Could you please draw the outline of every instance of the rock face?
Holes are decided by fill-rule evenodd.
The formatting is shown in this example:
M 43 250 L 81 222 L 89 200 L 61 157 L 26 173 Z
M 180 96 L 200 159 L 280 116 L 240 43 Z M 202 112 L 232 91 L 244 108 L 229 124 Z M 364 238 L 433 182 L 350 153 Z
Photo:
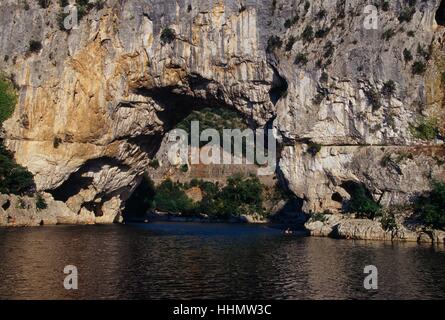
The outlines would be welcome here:
M 306 212 L 338 211 L 349 195 L 345 183 L 351 181 L 362 184 L 384 205 L 399 204 L 428 189 L 431 179 L 444 179 L 444 93 L 441 74 L 445 67 L 443 40 L 445 28 L 436 23 L 436 13 L 441 1 L 416 1 L 411 19 L 399 19 L 410 7 L 405 1 L 391 1 L 388 10 L 379 9 L 377 30 L 364 29 L 366 0 L 311 1 L 308 8 L 303 1 L 187 1 L 109 0 L 104 7 L 93 8 L 81 20 L 78 29 L 68 31 L 59 29 L 60 1 L 52 1 L 48 8 L 41 8 L 37 1 L 8 1 L 0 2 L 0 68 L 13 78 L 19 90 L 19 100 L 14 116 L 4 124 L 7 147 L 15 153 L 16 160 L 34 173 L 38 189 L 52 194 L 55 200 L 65 202 L 69 210 L 80 216 L 94 216 L 95 222 L 111 222 L 118 218 L 126 200 L 137 185 L 143 172 L 150 169 L 149 163 L 157 151 L 166 132 L 193 110 L 209 106 L 219 106 L 239 110 L 255 127 L 272 126 L 277 129 L 281 146 L 278 172 L 291 191 L 305 202 L 303 208 Z M 423 141 L 414 137 L 412 128 L 422 117 L 438 119 L 441 140 Z M 164 42 L 160 34 L 167 28 L 174 30 L 175 38 Z M 322 148 L 316 155 L 307 152 L 312 144 L 319 144 Z M 40 41 L 43 48 L 29 51 L 30 41 Z M 427 68 L 413 75 L 413 61 Z M 388 91 L 388 81 L 393 81 L 396 87 Z
M 67 207 L 65 203 L 59 201 L 55 201 L 49 194 L 42 195 L 47 207 L 43 209 L 39 209 L 36 204 L 36 198 L 14 196 L 0 195 L 0 226 L 13 227 L 25 227 L 46 225 L 69 224 L 94 224 L 96 221 L 94 214 L 86 212 L 77 213 L 73 212 Z

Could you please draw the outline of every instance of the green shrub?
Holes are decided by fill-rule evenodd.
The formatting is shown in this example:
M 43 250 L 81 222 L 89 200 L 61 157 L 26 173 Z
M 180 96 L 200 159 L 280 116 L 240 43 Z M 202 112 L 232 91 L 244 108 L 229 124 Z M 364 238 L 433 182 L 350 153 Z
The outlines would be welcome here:
M 373 88 L 371 88 L 366 92 L 366 96 L 368 100 L 368 101 L 371 105 L 373 110 L 374 111 L 378 110 L 381 106 L 381 95 L 378 91 Z
M 382 35 L 382 39 L 386 40 L 387 41 L 391 39 L 395 34 L 395 31 L 392 29 L 387 29 Z
M 388 0 L 384 0 L 383 2 L 382 0 L 382 10 L 386 12 L 387 10 L 388 12 L 390 8 L 390 4 Z
M 434 140 L 437 136 L 439 132 L 438 127 L 438 123 L 437 119 L 433 118 L 422 118 L 418 123 L 417 125 L 413 126 L 410 127 L 411 134 L 416 138 L 418 139 L 427 140 Z
M 322 38 L 326 36 L 329 32 L 329 29 L 325 28 L 320 28 L 322 29 L 318 29 L 315 33 L 315 37 L 318 38 Z
M 226 185 L 217 196 L 218 202 L 223 205 L 217 214 L 225 216 L 232 215 L 239 216 L 243 214 L 251 214 L 255 213 L 263 215 L 264 213 L 262 206 L 263 199 L 262 196 L 263 187 L 257 177 L 253 176 L 246 178 L 240 175 L 234 175 L 236 176 L 229 177 Z
M 265 215 L 263 207 L 263 193 L 264 187 L 260 182 L 258 178 L 253 176 L 247 177 L 240 175 L 235 175 L 227 179 L 227 185 L 222 189 L 216 184 L 209 182 L 200 182 L 200 187 L 204 194 L 202 201 L 197 204 L 196 212 L 207 214 L 211 217 L 222 219 L 228 218 L 232 216 L 239 216 L 245 214 L 255 214 Z
M 434 228 L 445 228 L 445 182 L 434 182 L 432 190 L 425 196 L 422 196 L 417 199 L 415 203 L 415 210 L 417 214 L 421 218 L 423 222 Z
M 422 61 L 418 61 L 420 60 L 413 62 L 412 71 L 413 75 L 423 75 L 425 73 L 426 69 L 426 64 Z
M 164 44 L 169 44 L 173 42 L 176 38 L 176 34 L 174 30 L 172 29 L 167 27 L 162 30 L 160 38 L 163 45 Z
M 57 19 L 59 30 L 66 31 L 68 31 L 65 27 L 64 23 L 67 16 L 68 18 L 69 14 L 70 13 L 60 12 L 57 17 Z
M 294 64 L 299 65 L 306 65 L 308 61 L 307 55 L 303 53 L 298 53 L 296 56 L 294 63 Z
M 403 52 L 403 54 L 405 62 L 409 62 L 413 60 L 413 56 L 410 50 L 409 50 L 405 48 Z
M 50 4 L 51 0 L 38 0 L 38 2 L 41 8 L 48 8 L 49 4 Z
M 321 213 L 316 213 L 312 215 L 311 214 L 310 220 L 314 222 L 316 221 L 325 222 L 327 220 L 325 214 Z
M 313 156 L 314 157 L 320 152 L 322 147 L 321 144 L 316 143 L 312 142 L 309 142 L 308 145 L 306 152 Z
M 158 159 L 154 159 L 149 162 L 149 166 L 156 170 L 157 169 L 161 166 L 160 165 Z
M 408 8 L 404 8 L 399 15 L 398 19 L 400 23 L 401 22 L 409 22 L 413 19 L 412 18 L 416 11 L 414 7 L 406 7 Z
M 75 4 L 77 8 L 78 20 L 80 21 L 93 9 L 100 10 L 104 8 L 105 4 L 105 0 L 95 0 L 94 2 L 90 2 L 90 0 L 75 0 Z M 65 18 L 71 13 L 66 13 L 62 10 L 58 15 L 58 23 L 59 29 L 65 31 L 70 31 L 65 29 L 64 22 Z M 69 0 L 59 0 L 59 4 L 62 9 L 69 5 Z
M 64 8 L 69 5 L 69 0 L 59 0 L 59 4 L 61 8 Z
M 266 51 L 270 53 L 277 49 L 279 49 L 281 48 L 283 43 L 282 42 L 281 38 L 275 35 L 273 35 L 269 37 L 267 45 Z
M 330 41 L 329 41 L 325 44 L 324 49 L 324 58 L 331 58 L 335 51 L 335 48 L 332 42 Z
M 36 206 L 37 210 L 44 210 L 48 207 L 46 202 L 44 198 L 41 193 L 36 193 Z
M 248 128 L 243 118 L 235 111 L 229 109 L 219 108 L 203 108 L 205 109 L 194 111 L 184 119 L 180 121 L 176 127 L 177 129 L 181 129 L 185 131 L 189 134 L 189 143 L 191 143 L 191 137 L 190 133 L 192 121 L 199 121 L 199 126 L 200 134 L 207 129 L 216 129 L 219 133 L 220 137 L 223 137 L 223 129 L 237 129 L 244 130 Z M 202 147 L 208 144 L 210 142 L 204 141 L 200 141 L 198 146 Z M 234 142 L 232 140 L 231 150 L 225 150 L 233 154 L 233 146 Z M 224 148 L 223 139 L 221 139 L 220 146 Z M 243 150 L 244 155 L 247 150 Z
M 11 82 L 7 81 L 5 77 L 0 74 L 0 125 L 13 114 L 17 98 L 15 91 Z
M 284 24 L 285 28 L 289 28 L 298 22 L 299 18 L 297 15 L 295 16 L 291 19 L 287 19 Z
M 159 185 L 156 189 L 156 194 L 153 203 L 155 208 L 163 212 L 178 213 L 188 214 L 192 213 L 194 209 L 194 205 L 191 199 L 190 200 L 182 189 L 180 184 L 175 184 L 170 180 L 166 180 Z
M 185 215 L 206 214 L 211 218 L 224 219 L 234 216 L 239 216 L 243 214 L 255 214 L 265 215 L 263 207 L 263 193 L 264 187 L 260 182 L 258 178 L 253 176 L 245 177 L 241 175 L 235 175 L 227 178 L 227 185 L 222 188 L 216 183 L 194 179 L 188 184 L 175 183 L 170 180 L 165 180 L 156 188 L 151 180 L 146 175 L 126 204 L 125 214 L 133 216 L 143 213 L 151 209 L 157 209 L 163 212 L 180 213 Z M 187 197 L 185 191 L 193 187 L 199 187 L 203 194 L 203 199 L 199 202 L 195 203 Z
M 18 209 L 26 209 L 27 207 L 27 205 L 24 199 L 20 197 L 19 199 L 18 197 L 18 201 L 16 207 Z
M 354 183 L 350 186 L 348 191 L 351 197 L 348 203 L 347 211 L 352 213 L 356 213 L 358 217 L 362 218 L 373 219 L 381 213 L 382 208 L 380 204 L 376 203 L 367 189 L 363 185 Z
M 56 150 L 58 148 L 63 141 L 60 137 L 54 137 L 53 142 L 53 146 Z
M 304 42 L 311 42 L 313 40 L 314 36 L 314 32 L 312 26 L 309 25 L 308 27 L 307 25 L 302 34 L 302 38 Z
M 325 98 L 326 98 L 327 94 L 325 90 L 322 90 L 318 92 L 315 96 L 312 101 L 313 101 L 314 104 L 318 105 L 322 103 Z
M 323 71 L 320 77 L 320 82 L 327 83 L 329 79 L 329 78 L 328 74 L 324 71 L 324 73 Z
M 389 164 L 393 162 L 392 157 L 391 159 L 391 154 L 385 154 L 380 161 L 380 165 L 383 167 L 388 167 Z
M 33 175 L 25 168 L 17 164 L 13 158 L 12 154 L 0 143 L 0 193 L 7 194 L 15 194 L 19 195 L 30 192 L 34 187 Z
M 16 163 L 11 153 L 3 146 L 2 141 L 0 141 L 0 193 L 9 194 L 22 194 L 26 192 L 30 192 L 34 185 L 33 176 L 29 171 Z M 12 83 L 7 80 L 4 76 L 0 74 L 0 127 L 4 121 L 10 117 L 14 111 L 17 98 Z
M 327 15 L 327 14 L 326 10 L 322 9 L 319 11 L 318 11 L 315 17 L 316 17 L 316 19 L 320 20 L 326 17 Z
M 294 44 L 295 44 L 296 40 L 297 39 L 293 36 L 290 36 L 285 48 L 286 51 L 291 51 Z
M 418 44 L 417 49 L 417 53 L 427 61 L 431 58 L 432 52 L 432 47 L 431 45 L 427 48 L 429 49 L 425 49 L 422 45 Z
M 393 213 L 387 212 L 382 216 L 381 222 L 383 229 L 387 231 L 391 231 L 397 229 L 397 225 L 396 221 L 395 216 Z
M 36 53 L 40 51 L 43 47 L 41 41 L 31 40 L 30 39 L 29 46 L 29 51 L 33 53 Z
M 389 80 L 385 82 L 382 88 L 381 92 L 383 95 L 384 96 L 388 98 L 392 96 L 395 92 L 396 89 L 394 81 L 390 80 Z

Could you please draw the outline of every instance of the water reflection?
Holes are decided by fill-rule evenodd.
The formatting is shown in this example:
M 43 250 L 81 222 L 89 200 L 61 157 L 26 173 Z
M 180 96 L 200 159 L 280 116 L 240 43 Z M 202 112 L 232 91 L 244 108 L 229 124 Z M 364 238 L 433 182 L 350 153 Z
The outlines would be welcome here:
M 100 226 L 47 227 L 35 229 L 0 229 L 0 298 L 13 299 L 84 299 L 93 298 L 104 299 L 221 298 L 244 299 L 356 299 L 381 298 L 412 299 L 445 298 L 445 280 L 443 273 L 445 254 L 443 247 L 422 246 L 415 244 L 354 241 L 283 236 L 278 230 L 258 226 L 179 224 L 128 225 Z M 79 291 L 68 291 L 63 288 L 63 267 L 69 264 L 77 265 L 79 272 Z M 363 288 L 363 267 L 369 264 L 377 265 L 379 272 L 379 291 L 368 291 Z

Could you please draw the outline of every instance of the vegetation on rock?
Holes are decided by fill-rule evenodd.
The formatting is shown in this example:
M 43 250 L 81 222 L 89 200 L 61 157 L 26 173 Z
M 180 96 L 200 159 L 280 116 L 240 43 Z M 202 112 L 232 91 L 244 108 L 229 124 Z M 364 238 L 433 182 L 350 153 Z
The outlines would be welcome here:
M 36 196 L 36 208 L 39 210 L 44 210 L 48 207 L 46 202 L 41 193 L 37 193 Z
M 40 51 L 43 47 L 41 41 L 33 40 L 32 39 L 29 43 L 29 51 L 33 53 L 36 53 Z
M 13 158 L 13 156 L 3 145 L 1 140 L 0 142 L 0 193 L 7 194 L 22 194 L 30 191 L 33 189 L 34 183 L 32 174 L 23 167 L 17 164 Z M 0 75 L 0 127 L 3 123 L 3 122 L 11 116 L 14 110 L 16 102 L 16 95 L 12 83 L 7 80 L 4 76 Z
M 19 165 L 15 162 L 11 153 L 0 143 L 0 193 L 5 194 L 15 194 L 19 195 L 33 191 L 34 186 L 33 175 L 25 168 Z
M 312 26 L 306 26 L 306 27 L 303 32 L 301 36 L 302 36 L 302 38 L 305 43 L 307 42 L 311 42 L 313 40 L 314 36 L 314 32 Z
M 370 193 L 363 185 L 354 183 L 349 186 L 348 191 L 351 197 L 347 205 L 347 211 L 351 213 L 356 213 L 359 218 L 373 219 L 377 216 L 381 214 L 382 206 L 376 202 L 375 202 Z
M 437 228 L 445 228 L 445 182 L 434 182 L 432 190 L 426 195 L 418 198 L 415 203 L 415 209 L 416 213 L 422 221 L 432 227 Z
M 379 92 L 373 88 L 371 88 L 365 93 L 369 103 L 371 104 L 373 112 L 381 108 L 381 96 L 380 92 Z
M 7 80 L 4 76 L 0 74 L 0 125 L 7 119 L 11 116 L 14 110 L 17 99 L 17 97 L 13 87 L 12 83 Z
M 79 21 L 85 16 L 93 9 L 100 10 L 104 8 L 105 4 L 105 0 L 97 0 L 91 3 L 90 0 L 76 0 L 75 3 L 77 11 L 77 17 Z M 59 13 L 58 20 L 59 29 L 67 31 L 64 26 L 64 22 L 65 18 L 71 14 L 63 11 Z M 62 9 L 71 4 L 68 0 L 59 0 L 59 4 Z
M 175 30 L 172 29 L 167 27 L 162 30 L 160 38 L 162 43 L 165 44 L 169 44 L 173 42 L 176 38 L 176 35 Z
M 395 92 L 396 88 L 394 81 L 390 80 L 389 80 L 384 83 L 384 84 L 381 91 L 382 95 L 386 97 L 386 98 L 390 98 Z
M 412 66 L 412 71 L 413 75 L 423 75 L 425 73 L 426 69 L 426 64 L 422 61 L 415 61 Z
M 321 150 L 322 146 L 320 144 L 312 142 L 309 142 L 306 152 L 313 156 L 314 158 Z
M 171 180 L 164 180 L 156 189 L 156 193 L 153 200 L 153 207 L 163 212 L 176 213 L 190 214 L 194 213 L 194 204 L 191 199 L 188 198 L 184 191 L 182 184 L 172 182 Z
M 295 59 L 294 64 L 299 65 L 306 65 L 308 61 L 307 55 L 303 53 L 299 53 L 299 55 L 298 53 Z
M 160 167 L 160 164 L 158 159 L 154 159 L 150 161 L 149 166 L 156 170 L 157 169 Z
M 285 48 L 286 51 L 291 51 L 297 39 L 293 36 L 290 36 L 286 45 Z
M 217 183 L 193 179 L 190 183 L 176 183 L 168 179 L 162 182 L 158 187 L 154 187 L 153 182 L 146 176 L 132 196 L 127 202 L 126 208 L 126 212 L 133 213 L 155 209 L 162 212 L 177 213 L 184 215 L 199 215 L 204 214 L 216 219 L 226 219 L 232 217 L 238 217 L 245 214 L 248 215 L 256 214 L 264 216 L 265 212 L 263 206 L 263 195 L 264 187 L 260 182 L 258 178 L 254 176 L 245 177 L 241 175 L 235 175 L 228 178 L 226 186 L 222 187 Z M 202 200 L 198 202 L 194 202 L 186 196 L 186 191 L 194 187 L 199 187 L 203 194 Z
M 409 62 L 413 60 L 413 56 L 410 50 L 405 48 L 403 52 L 403 54 L 405 62 Z
M 410 128 L 412 136 L 418 139 L 425 140 L 434 140 L 437 136 L 439 131 L 438 128 L 438 123 L 437 119 L 433 118 L 422 118 L 418 123 L 417 125 L 414 125 Z
M 176 127 L 177 129 L 181 129 L 187 132 L 189 136 L 189 145 L 191 142 L 191 125 L 193 121 L 199 121 L 199 134 L 208 129 L 214 129 L 218 131 L 219 137 L 223 137 L 223 129 L 238 129 L 242 131 L 248 128 L 247 124 L 243 120 L 236 111 L 220 108 L 204 108 L 204 109 L 193 112 L 179 123 Z M 209 141 L 199 141 L 199 147 L 202 147 L 210 143 Z M 243 147 L 242 154 L 245 155 L 246 151 L 246 146 L 243 142 Z M 234 150 L 233 146 L 234 142 L 232 140 L 231 149 L 225 151 L 232 151 L 232 155 Z M 223 142 L 223 138 L 220 141 L 220 147 L 224 147 Z
M 394 213 L 390 212 L 385 212 L 382 217 L 381 222 L 382 226 L 385 231 L 391 231 L 396 229 L 397 227 L 397 225 Z
M 275 49 L 279 49 L 282 47 L 283 43 L 280 37 L 273 35 L 268 40 L 267 47 L 266 51 L 270 53 L 274 51 Z

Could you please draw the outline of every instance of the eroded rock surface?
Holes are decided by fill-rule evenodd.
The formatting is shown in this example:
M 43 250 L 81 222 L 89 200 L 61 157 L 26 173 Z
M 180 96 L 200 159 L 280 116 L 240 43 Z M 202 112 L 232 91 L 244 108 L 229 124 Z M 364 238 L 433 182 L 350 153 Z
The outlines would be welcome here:
M 56 200 L 65 202 L 70 211 L 81 216 L 94 216 L 95 222 L 112 222 L 118 217 L 126 200 L 137 185 L 143 172 L 150 169 L 149 162 L 156 153 L 165 133 L 194 109 L 215 106 L 238 109 L 254 126 L 272 125 L 277 129 L 282 147 L 278 171 L 292 192 L 304 201 L 305 212 L 338 211 L 349 195 L 343 184 L 349 181 L 363 184 L 384 205 L 400 204 L 429 189 L 431 179 L 444 179 L 444 95 L 442 76 L 445 65 L 443 42 L 445 28 L 436 23 L 435 16 L 440 0 L 417 1 L 411 21 L 400 22 L 398 18 L 407 5 L 405 1 L 391 1 L 389 11 L 379 10 L 378 30 L 365 30 L 364 25 L 366 0 L 311 1 L 310 8 L 305 8 L 305 1 L 259 1 L 175 1 L 111 0 L 100 10 L 93 9 L 81 20 L 79 28 L 68 32 L 59 29 L 60 1 L 53 1 L 48 8 L 41 8 L 37 1 L 28 1 L 28 9 L 22 2 L 9 0 L 0 2 L 0 68 L 13 78 L 19 90 L 19 100 L 14 116 L 5 123 L 7 147 L 13 151 L 18 162 L 34 173 L 38 189 L 52 194 Z M 439 119 L 440 139 L 425 141 L 413 137 L 412 126 L 422 117 Z M 370 93 L 380 92 L 389 80 L 395 82 L 395 90 L 386 96 L 380 95 L 377 103 Z M 170 43 L 163 43 L 160 36 L 164 27 L 173 29 L 177 37 Z M 413 61 L 424 61 L 426 69 L 422 75 L 412 74 Z M 30 40 L 41 41 L 42 49 L 37 52 L 29 52 Z M 321 150 L 313 156 L 306 151 L 312 142 L 321 145 Z M 273 35 L 281 38 L 281 48 L 274 48 L 269 41 Z M 314 31 L 312 39 L 302 36 L 310 25 Z M 300 53 L 306 57 L 307 63 L 294 63 Z M 412 61 L 406 61 L 404 49 L 411 51 Z M 387 156 L 391 159 L 382 166 L 382 159 Z

